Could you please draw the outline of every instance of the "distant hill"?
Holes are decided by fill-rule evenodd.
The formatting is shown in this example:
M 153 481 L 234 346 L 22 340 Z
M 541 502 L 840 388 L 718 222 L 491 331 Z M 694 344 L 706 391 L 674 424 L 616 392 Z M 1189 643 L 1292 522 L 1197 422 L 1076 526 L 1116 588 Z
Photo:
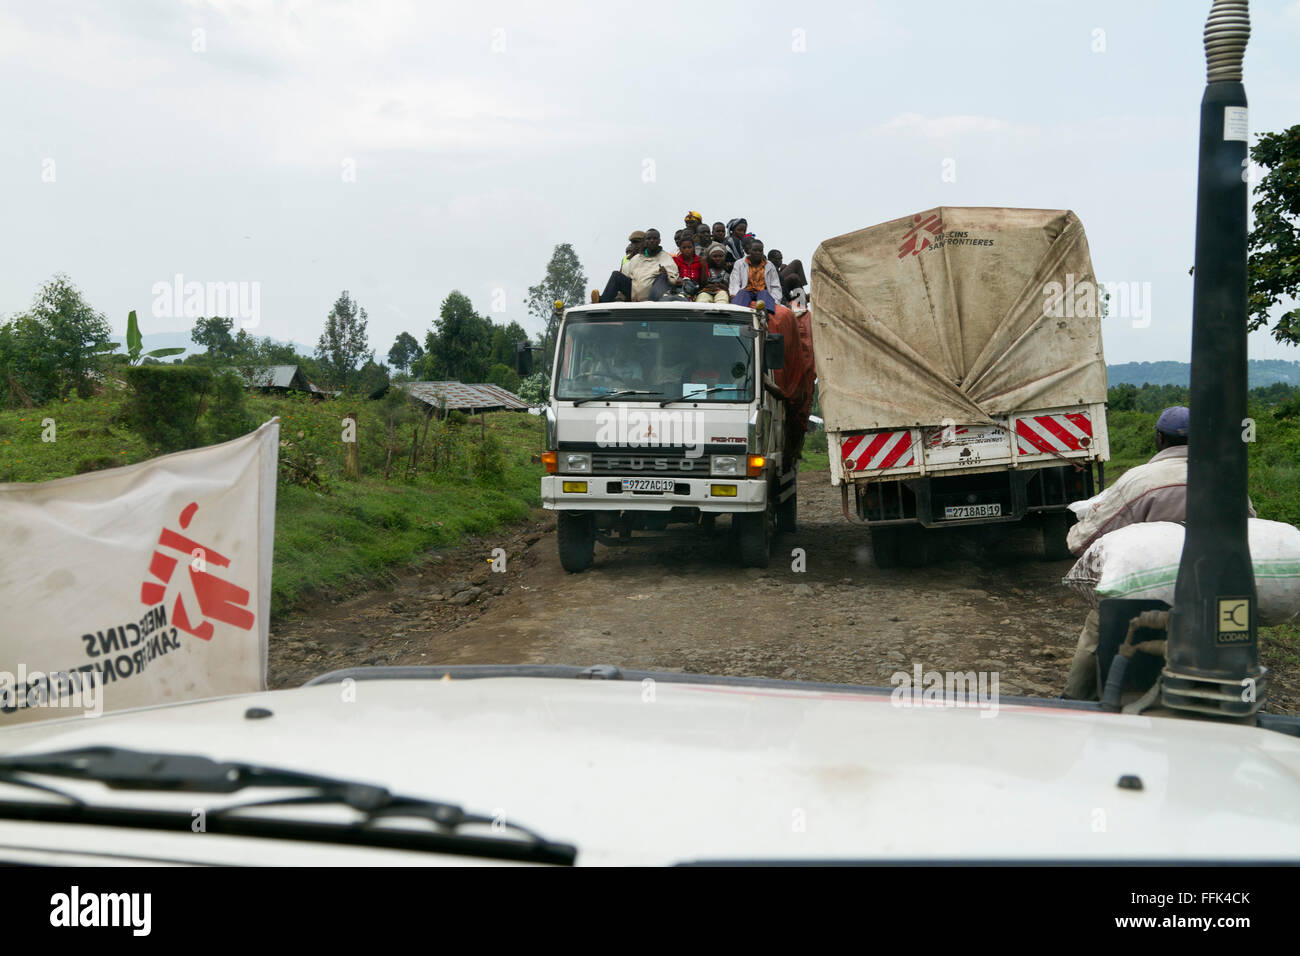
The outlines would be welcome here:
M 144 333 L 142 351 L 147 352 L 162 348 L 180 347 L 186 349 L 185 353 L 170 357 L 163 361 L 171 361 L 203 350 L 192 341 L 190 331 L 179 331 L 175 332 Z M 294 342 L 286 343 L 282 340 L 274 339 L 278 343 L 292 345 L 299 354 L 310 356 L 313 351 L 309 346 Z M 125 353 L 125 335 L 112 335 L 109 340 L 120 345 L 119 353 Z
M 1157 362 L 1133 362 L 1107 366 L 1109 385 L 1130 384 L 1137 386 L 1145 384 L 1186 386 L 1190 385 L 1190 363 L 1158 360 Z M 1262 360 L 1250 360 L 1248 364 L 1248 388 L 1255 388 L 1279 383 L 1300 386 L 1300 362 L 1275 359 Z

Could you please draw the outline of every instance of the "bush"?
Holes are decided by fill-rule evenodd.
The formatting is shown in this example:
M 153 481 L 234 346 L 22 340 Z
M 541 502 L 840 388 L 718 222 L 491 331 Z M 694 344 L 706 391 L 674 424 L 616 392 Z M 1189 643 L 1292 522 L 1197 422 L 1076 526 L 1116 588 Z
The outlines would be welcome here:
M 487 378 L 487 382 L 517 393 L 521 383 L 520 377 L 516 371 L 503 364 L 495 364 L 490 368 Z
M 204 443 L 200 419 L 205 397 L 212 383 L 212 373 L 209 369 L 193 366 L 160 366 L 130 366 L 121 371 L 131 388 L 124 414 L 128 426 L 147 441 L 150 446 L 164 453 L 197 447 Z
M 536 405 L 543 403 L 546 398 L 546 379 L 544 373 L 537 372 L 522 380 L 516 393 L 529 404 Z
M 245 404 L 245 389 L 241 380 L 229 371 L 215 376 L 212 382 L 210 406 L 205 417 L 210 443 L 226 442 L 252 431 L 253 423 Z

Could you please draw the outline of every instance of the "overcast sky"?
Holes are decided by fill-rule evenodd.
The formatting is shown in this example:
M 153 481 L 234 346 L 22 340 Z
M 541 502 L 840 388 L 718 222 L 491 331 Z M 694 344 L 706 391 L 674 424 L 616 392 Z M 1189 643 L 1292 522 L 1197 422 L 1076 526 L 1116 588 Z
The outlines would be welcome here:
M 670 237 L 689 208 L 711 221 L 744 215 L 761 239 L 806 263 L 822 239 L 942 204 L 1073 208 L 1086 228 L 1099 279 L 1150 285 L 1151 322 L 1108 318 L 1103 343 L 1109 362 L 1189 358 L 1198 120 L 1205 73 L 1201 35 L 1209 0 L 1090 2 L 948 0 L 817 3 L 260 2 L 0 0 L 0 316 L 25 309 L 41 282 L 66 271 L 120 333 L 135 308 L 147 333 L 189 329 L 190 318 L 152 315 L 156 282 L 258 282 L 261 334 L 313 345 L 337 293 L 347 288 L 369 312 L 371 344 L 382 359 L 400 330 L 423 338 L 447 292 L 459 288 L 492 319 L 541 327 L 525 313 L 526 288 L 540 280 L 555 243 L 572 242 L 594 286 L 619 264 L 629 230 L 657 226 Z M 1252 3 L 1253 30 L 1245 66 L 1252 135 L 1300 123 L 1300 0 Z M 1300 359 L 1300 352 L 1255 335 L 1251 357 Z

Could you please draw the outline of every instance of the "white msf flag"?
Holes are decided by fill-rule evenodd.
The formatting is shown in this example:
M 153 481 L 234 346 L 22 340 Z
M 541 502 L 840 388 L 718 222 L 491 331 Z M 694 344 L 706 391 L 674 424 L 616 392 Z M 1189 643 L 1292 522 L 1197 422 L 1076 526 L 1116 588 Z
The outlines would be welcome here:
M 226 443 L 173 454 L 136 464 L 43 483 L 0 484 L 0 725 L 265 690 L 279 426 L 277 417 L 250 434 Z

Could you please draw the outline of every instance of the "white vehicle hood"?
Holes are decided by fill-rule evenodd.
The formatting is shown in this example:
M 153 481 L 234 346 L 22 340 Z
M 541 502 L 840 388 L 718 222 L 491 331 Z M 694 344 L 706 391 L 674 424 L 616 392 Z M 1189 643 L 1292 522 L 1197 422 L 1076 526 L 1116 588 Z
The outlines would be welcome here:
M 0 732 L 0 755 L 101 746 L 202 754 L 216 759 L 265 764 L 379 784 L 395 792 L 456 803 L 471 811 L 508 817 L 554 841 L 576 844 L 579 865 L 655 865 L 714 860 L 1300 860 L 1300 739 L 1273 731 L 1207 722 L 1003 704 L 994 717 L 977 709 L 895 706 L 885 694 L 726 685 L 517 678 L 463 680 L 364 680 L 24 725 Z M 400 852 L 197 835 L 0 821 L 0 858 L 64 862 L 183 861 L 286 864 L 492 862 Z M 95 784 L 49 779 L 49 783 L 101 804 L 196 808 L 263 798 L 254 790 L 228 796 L 113 792 Z M 31 800 L 33 792 L 5 786 L 3 798 Z M 246 710 L 268 708 L 273 716 L 249 720 Z M 1124 776 L 1139 778 L 1141 790 L 1118 786 Z

